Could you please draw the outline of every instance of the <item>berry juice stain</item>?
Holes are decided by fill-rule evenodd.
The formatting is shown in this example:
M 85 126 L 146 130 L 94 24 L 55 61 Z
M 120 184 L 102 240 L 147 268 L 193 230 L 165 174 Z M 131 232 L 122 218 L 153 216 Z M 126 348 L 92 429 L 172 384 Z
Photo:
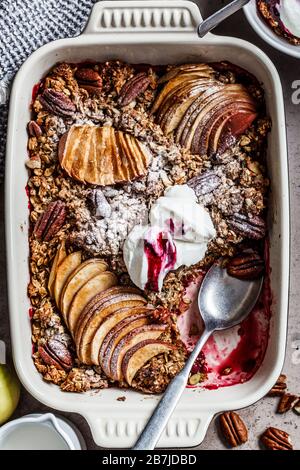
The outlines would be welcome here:
M 159 282 L 160 278 L 165 276 L 166 273 L 174 268 L 177 259 L 176 252 L 176 248 L 168 232 L 159 232 L 154 239 L 150 231 L 148 239 L 144 241 L 144 251 L 148 264 L 148 280 L 145 287 L 147 289 L 155 291 L 159 291 Z
M 259 300 L 250 315 L 239 325 L 229 330 L 215 332 L 208 340 L 192 369 L 192 373 L 203 372 L 208 376 L 199 386 L 211 390 L 221 387 L 239 384 L 250 380 L 261 365 L 268 345 L 272 298 L 270 286 L 269 251 L 268 243 L 266 241 L 265 254 L 266 272 L 263 287 Z M 203 323 L 201 326 L 201 317 L 198 307 L 197 297 L 205 272 L 201 272 L 196 279 L 191 279 L 185 289 L 183 298 L 188 298 L 190 302 L 188 309 L 179 315 L 177 324 L 183 341 L 188 351 L 192 351 L 203 330 Z M 190 334 L 191 327 L 195 322 L 199 328 L 198 334 Z

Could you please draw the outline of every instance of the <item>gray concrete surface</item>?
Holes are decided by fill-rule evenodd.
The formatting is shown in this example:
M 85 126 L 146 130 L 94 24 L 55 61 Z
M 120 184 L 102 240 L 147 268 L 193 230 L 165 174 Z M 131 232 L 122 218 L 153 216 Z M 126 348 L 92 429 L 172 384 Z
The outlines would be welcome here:
M 263 42 L 255 33 L 248 24 L 242 11 L 219 26 L 215 33 L 240 37 L 254 43 L 266 52 L 274 62 L 281 76 L 285 97 L 289 154 L 292 226 L 291 277 L 290 294 L 289 329 L 284 371 L 288 377 L 289 390 L 300 394 L 300 353 L 296 348 L 300 349 L 300 329 L 299 316 L 300 294 L 299 284 L 300 278 L 300 137 L 300 106 L 292 103 L 292 83 L 296 80 L 300 80 L 300 62 L 273 49 Z M 295 448 L 300 450 L 300 417 L 291 412 L 283 416 L 275 414 L 277 399 L 271 398 L 265 398 L 252 406 L 241 411 L 241 415 L 249 427 L 249 442 L 239 449 L 259 449 L 258 436 L 270 425 L 283 429 L 290 433 Z M 2 187 L 0 202 L 0 248 L 1 252 L 0 277 L 0 309 L 1 313 L 0 332 L 0 338 L 6 341 L 10 356 L 10 342 L 6 288 L 6 277 L 4 235 L 4 191 Z M 24 389 L 19 405 L 15 413 L 15 417 L 34 412 L 43 412 L 48 409 L 32 398 Z M 196 449 L 203 450 L 227 449 L 219 436 L 216 421 L 213 421 L 202 444 Z M 97 449 L 85 420 L 76 414 L 67 415 L 78 427 L 84 436 L 88 449 Z M 198 0 L 204 17 L 221 7 L 225 2 L 218 0 Z

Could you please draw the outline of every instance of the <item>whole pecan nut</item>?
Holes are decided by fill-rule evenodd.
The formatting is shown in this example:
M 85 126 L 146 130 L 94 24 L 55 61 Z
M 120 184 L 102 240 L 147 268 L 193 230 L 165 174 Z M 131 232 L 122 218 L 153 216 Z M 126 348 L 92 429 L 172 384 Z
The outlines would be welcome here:
M 282 414 L 287 412 L 293 408 L 297 403 L 299 399 L 299 397 L 295 395 L 287 393 L 285 394 L 283 394 L 280 400 L 278 405 L 277 412 L 278 413 Z
M 235 277 L 241 279 L 251 280 L 255 279 L 259 277 L 263 274 L 265 268 L 264 261 L 261 257 L 257 252 L 252 252 L 246 253 L 246 252 L 238 255 L 230 259 L 227 265 L 227 271 L 230 276 Z
M 29 135 L 33 137 L 37 137 L 37 138 L 41 136 L 42 135 L 42 131 L 40 127 L 37 123 L 36 121 L 32 120 L 28 123 L 28 131 Z
M 189 180 L 187 184 L 193 189 L 197 197 L 203 196 L 212 192 L 220 186 L 221 180 L 219 176 L 215 173 L 209 170 L 204 173 L 198 176 L 196 176 Z
M 98 94 L 101 92 L 102 88 L 102 79 L 98 72 L 90 68 L 81 68 L 76 70 L 75 74 L 75 78 L 76 78 L 79 86 L 84 89 L 90 94 Z
M 269 427 L 262 435 L 260 439 L 266 448 L 270 450 L 293 450 L 293 447 L 291 443 L 289 434 L 279 429 L 273 427 Z
M 133 101 L 142 93 L 146 91 L 150 84 L 150 80 L 146 73 L 142 72 L 136 75 L 128 80 L 123 86 L 120 91 L 119 96 L 119 104 L 122 106 L 126 106 Z
M 226 440 L 231 447 L 235 447 L 244 443 L 248 441 L 248 430 L 245 424 L 241 418 L 237 413 L 233 412 L 225 412 L 221 414 L 219 419 L 222 432 Z
M 282 374 L 281 374 L 277 380 L 277 381 L 270 391 L 269 390 L 268 396 L 281 396 L 285 394 L 285 391 L 287 387 L 286 381 L 287 379 L 286 375 Z
M 38 347 L 38 351 L 40 355 L 44 362 L 48 365 L 52 365 L 56 367 L 61 370 L 70 370 L 73 365 L 73 359 L 71 354 L 65 345 L 61 342 L 53 338 L 48 340 L 46 344 Z
M 243 237 L 257 240 L 261 239 L 265 237 L 267 228 L 266 223 L 263 218 L 259 216 L 255 216 L 250 218 L 245 215 L 241 214 L 235 214 L 226 220 L 233 230 L 234 230 Z
M 64 224 L 66 217 L 66 206 L 62 201 L 58 200 L 49 204 L 44 212 L 40 216 L 37 221 L 34 228 L 34 234 L 37 238 L 42 240 L 47 241 L 51 240 Z
M 42 94 L 39 98 L 39 100 L 45 110 L 61 117 L 73 117 L 76 110 L 74 103 L 70 99 L 70 98 L 63 93 L 52 89 L 45 89 Z

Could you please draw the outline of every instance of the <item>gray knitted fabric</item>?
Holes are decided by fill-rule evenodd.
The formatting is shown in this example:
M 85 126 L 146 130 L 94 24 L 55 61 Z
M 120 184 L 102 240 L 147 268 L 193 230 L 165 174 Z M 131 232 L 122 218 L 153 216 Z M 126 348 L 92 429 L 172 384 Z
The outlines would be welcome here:
M 7 120 L 9 87 L 13 77 L 21 65 L 32 52 L 44 44 L 56 39 L 75 36 L 79 34 L 85 25 L 92 7 L 97 0 L 0 0 L 0 178 L 3 178 Z

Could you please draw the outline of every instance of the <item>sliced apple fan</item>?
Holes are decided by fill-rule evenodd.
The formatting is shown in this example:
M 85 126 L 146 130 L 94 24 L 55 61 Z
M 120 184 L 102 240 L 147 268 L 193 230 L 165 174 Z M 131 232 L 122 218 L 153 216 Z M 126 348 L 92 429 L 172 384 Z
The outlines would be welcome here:
M 91 125 L 73 125 L 60 139 L 58 152 L 60 164 L 69 176 L 81 182 L 91 184 L 104 186 L 133 180 L 146 174 L 148 165 L 150 161 L 150 153 L 146 146 L 133 136 L 116 130 L 109 126 L 99 127 Z
M 216 79 L 214 69 L 205 64 L 198 65 L 184 65 L 174 68 L 159 80 L 164 85 L 153 106 L 152 112 L 156 114 L 156 121 L 161 127 L 165 135 L 174 134 L 175 141 L 183 147 L 188 149 L 195 154 L 210 156 L 215 153 L 222 153 L 236 141 L 237 137 L 243 133 L 253 122 L 257 116 L 257 104 L 245 86 L 238 84 L 226 84 Z
M 158 339 L 166 330 L 167 326 L 153 323 L 150 319 L 151 307 L 138 289 L 131 287 L 117 285 L 117 277 L 109 271 L 106 262 L 95 258 L 83 262 L 80 250 L 67 255 L 64 243 L 62 243 L 55 256 L 50 275 L 49 289 L 74 339 L 78 358 L 82 363 L 90 365 L 100 365 L 108 378 L 118 381 L 126 381 L 130 386 L 137 371 L 153 357 L 159 354 L 172 351 L 175 347 Z

